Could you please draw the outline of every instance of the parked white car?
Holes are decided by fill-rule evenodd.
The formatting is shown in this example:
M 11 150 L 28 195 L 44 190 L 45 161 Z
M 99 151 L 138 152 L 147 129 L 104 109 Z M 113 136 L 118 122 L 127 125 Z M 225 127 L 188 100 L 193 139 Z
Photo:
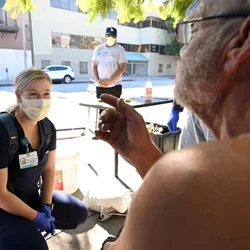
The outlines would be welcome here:
M 69 83 L 73 80 L 75 79 L 75 74 L 71 67 L 62 65 L 52 65 L 45 67 L 43 70 L 48 74 L 52 81 L 56 82 L 60 82 Z

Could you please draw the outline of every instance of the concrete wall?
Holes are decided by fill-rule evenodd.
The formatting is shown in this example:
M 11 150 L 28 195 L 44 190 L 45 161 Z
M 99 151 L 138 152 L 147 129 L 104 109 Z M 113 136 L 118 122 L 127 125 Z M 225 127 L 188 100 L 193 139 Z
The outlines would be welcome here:
M 78 78 L 92 77 L 91 59 L 93 51 L 91 50 L 87 50 L 60 48 L 52 48 L 52 55 L 36 54 L 35 59 L 35 64 L 39 67 L 41 67 L 41 60 L 50 60 L 51 64 L 55 64 L 58 65 L 62 64 L 62 61 L 70 61 L 72 69 L 75 71 L 75 77 Z M 79 66 L 80 62 L 88 62 L 88 73 L 86 74 L 80 74 L 80 71 Z
M 10 19 L 10 14 L 7 14 L 7 23 L 11 26 L 17 23 L 19 30 L 15 33 L 0 32 L 0 81 L 6 81 L 13 80 L 20 71 L 24 69 L 24 58 L 23 47 L 22 24 L 21 13 L 16 20 Z M 24 20 L 26 40 L 27 60 L 27 65 L 28 67 L 32 66 L 31 57 L 31 36 L 29 24 L 29 17 L 27 13 L 24 13 Z M 0 9 L 2 15 L 6 15 L 5 14 L 2 9 Z M 8 73 L 6 73 L 6 69 L 8 69 Z
M 148 59 L 149 57 L 149 67 L 148 72 L 149 76 L 162 76 L 171 75 L 176 73 L 177 60 L 175 56 L 160 55 L 156 53 L 146 53 L 148 54 L 144 54 Z M 160 73 L 158 72 L 159 66 L 159 64 L 162 64 L 162 73 Z M 171 65 L 171 69 L 169 69 L 168 70 L 167 65 Z
M 140 29 L 139 28 L 140 39 L 139 43 L 142 44 L 151 44 L 164 45 L 164 46 L 168 43 L 170 43 L 173 36 L 173 34 L 169 34 L 166 30 L 159 29 L 151 27 L 146 28 Z
M 0 49 L 0 50 L 0 81 L 6 81 L 13 80 L 18 73 L 22 70 L 24 69 L 24 57 L 23 50 L 2 49 Z M 31 51 L 27 51 L 27 67 L 31 67 L 32 66 L 31 55 Z M 8 75 L 6 72 L 6 67 L 8 70 Z

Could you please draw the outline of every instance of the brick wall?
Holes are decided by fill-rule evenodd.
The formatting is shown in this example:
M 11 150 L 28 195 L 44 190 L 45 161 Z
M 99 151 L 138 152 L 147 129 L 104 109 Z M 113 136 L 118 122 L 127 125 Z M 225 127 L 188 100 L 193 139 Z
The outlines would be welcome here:
M 23 49 L 22 29 L 22 22 L 21 13 L 16 20 L 19 29 L 17 33 L 12 33 L 4 32 L 0 31 L 0 49 Z M 24 17 L 26 36 L 26 48 L 27 50 L 31 50 L 31 36 L 29 24 L 29 17 L 28 13 L 24 13 Z M 7 14 L 7 17 L 10 23 L 14 22 L 14 21 L 10 19 L 10 14 Z M 2 11 L 1 8 L 0 11 Z

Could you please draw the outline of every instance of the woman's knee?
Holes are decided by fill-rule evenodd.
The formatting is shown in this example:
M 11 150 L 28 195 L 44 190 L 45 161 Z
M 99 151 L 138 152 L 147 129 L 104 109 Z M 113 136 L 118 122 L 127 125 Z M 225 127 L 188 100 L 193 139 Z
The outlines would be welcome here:
M 79 205 L 77 206 L 76 206 L 75 210 L 76 208 L 76 213 L 78 213 L 78 220 L 79 224 L 82 224 L 87 220 L 88 216 L 88 209 L 86 205 L 82 202 L 80 201 Z
M 71 205 L 70 213 L 72 214 L 71 221 L 71 228 L 74 229 L 78 227 L 78 226 L 82 224 L 87 220 L 88 216 L 88 209 L 86 205 L 81 201 L 78 199 L 74 197 L 74 201 Z
M 59 224 L 63 224 L 67 225 L 67 229 L 73 229 L 82 224 L 87 220 L 88 216 L 88 209 L 86 205 L 80 200 L 68 194 L 56 192 L 54 192 L 54 199 L 55 205 L 52 214 L 55 217 Z

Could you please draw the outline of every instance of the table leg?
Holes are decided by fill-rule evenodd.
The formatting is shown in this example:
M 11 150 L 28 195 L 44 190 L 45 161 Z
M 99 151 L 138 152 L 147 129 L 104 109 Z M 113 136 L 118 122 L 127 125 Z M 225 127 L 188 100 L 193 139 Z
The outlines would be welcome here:
M 86 135 L 89 135 L 90 133 L 90 107 L 88 107 L 88 117 L 86 129 Z
M 114 164 L 115 176 L 117 179 L 118 175 L 118 154 L 115 150 L 114 153 L 115 154 L 114 157 Z
M 96 116 L 95 125 L 95 129 L 98 129 L 98 123 L 99 113 L 99 109 L 95 109 L 96 111 Z
M 132 191 L 132 189 L 121 179 L 120 179 L 118 171 L 119 170 L 118 165 L 119 167 L 118 162 L 118 157 L 119 155 L 115 150 L 114 155 L 114 163 L 115 177 L 124 187 Z

